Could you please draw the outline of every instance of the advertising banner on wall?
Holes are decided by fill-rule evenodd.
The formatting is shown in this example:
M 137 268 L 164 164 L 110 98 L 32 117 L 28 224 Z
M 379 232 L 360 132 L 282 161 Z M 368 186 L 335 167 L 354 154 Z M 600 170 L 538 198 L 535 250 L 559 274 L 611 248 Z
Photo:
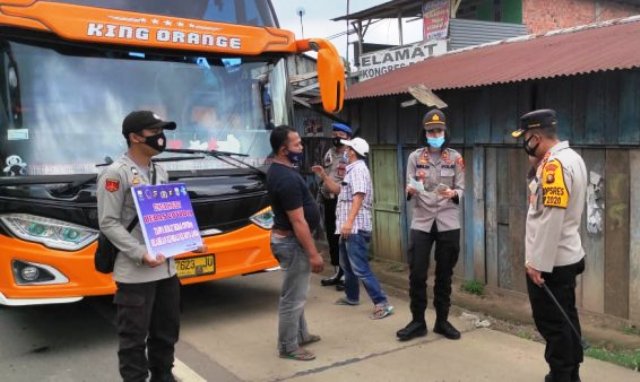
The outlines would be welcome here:
M 450 13 L 450 4 L 449 0 L 433 0 L 426 2 L 423 6 L 423 41 L 445 39 L 448 37 L 448 32 Z

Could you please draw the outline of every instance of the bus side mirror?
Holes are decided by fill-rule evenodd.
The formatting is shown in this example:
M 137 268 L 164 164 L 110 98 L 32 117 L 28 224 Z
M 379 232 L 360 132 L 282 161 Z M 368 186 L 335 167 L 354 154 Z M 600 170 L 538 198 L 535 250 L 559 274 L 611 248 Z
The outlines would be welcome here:
M 313 50 L 318 51 L 317 64 L 318 80 L 322 103 L 324 110 L 330 113 L 336 113 L 342 110 L 345 92 L 345 83 L 344 66 L 342 60 L 333 44 L 324 39 L 309 39 L 296 41 L 298 52 Z

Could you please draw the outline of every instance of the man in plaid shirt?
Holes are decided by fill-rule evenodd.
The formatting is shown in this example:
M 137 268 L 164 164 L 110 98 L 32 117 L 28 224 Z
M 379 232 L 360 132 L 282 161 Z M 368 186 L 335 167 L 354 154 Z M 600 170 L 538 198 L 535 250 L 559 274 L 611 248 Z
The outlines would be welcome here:
M 321 177 L 328 189 L 334 193 L 339 193 L 336 214 L 336 234 L 340 234 L 340 264 L 345 273 L 345 290 L 346 296 L 339 299 L 336 304 L 353 306 L 359 304 L 359 281 L 361 281 L 374 304 L 372 319 L 381 319 L 393 313 L 393 308 L 390 304 L 377 279 L 370 269 L 368 258 L 368 248 L 371 238 L 372 225 L 371 220 L 371 212 L 373 201 L 373 189 L 370 174 L 364 160 L 369 151 L 369 146 L 363 138 L 341 141 L 346 147 L 344 154 L 348 164 L 345 176 L 340 185 L 334 182 L 327 174 L 321 166 L 315 166 L 311 169 Z

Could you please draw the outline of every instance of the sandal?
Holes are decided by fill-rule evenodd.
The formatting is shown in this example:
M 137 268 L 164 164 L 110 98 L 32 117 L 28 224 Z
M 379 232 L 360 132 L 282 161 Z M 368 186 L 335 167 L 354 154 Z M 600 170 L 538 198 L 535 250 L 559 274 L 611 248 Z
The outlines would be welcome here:
M 338 305 L 354 306 L 359 305 L 359 303 L 358 301 L 354 302 L 350 300 L 346 297 L 342 297 L 337 300 L 336 300 L 335 304 Z
M 280 358 L 295 360 L 302 361 L 310 361 L 315 359 L 317 357 L 313 353 L 301 347 L 291 352 L 282 352 L 279 354 Z
M 382 319 L 394 313 L 394 307 L 387 303 L 388 304 L 380 305 L 375 305 L 374 311 L 373 312 L 370 318 L 374 320 Z
M 305 340 L 299 342 L 299 346 L 304 346 L 317 342 L 321 340 L 321 337 L 317 335 L 310 334 L 308 338 Z

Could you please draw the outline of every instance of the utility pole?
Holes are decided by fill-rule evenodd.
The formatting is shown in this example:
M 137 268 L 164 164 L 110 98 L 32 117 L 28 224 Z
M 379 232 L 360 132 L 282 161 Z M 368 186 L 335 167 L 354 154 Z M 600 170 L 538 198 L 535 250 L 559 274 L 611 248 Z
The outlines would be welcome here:
M 350 0 L 347 0 L 347 5 L 346 16 L 347 14 L 346 21 L 346 32 L 347 30 L 346 37 L 346 57 L 347 65 L 349 65 L 349 31 L 350 27 L 349 23 L 350 5 Z
M 305 14 L 305 9 L 302 7 L 298 7 L 300 8 L 297 8 L 296 12 L 300 18 L 301 30 L 301 35 L 304 40 L 304 32 L 303 21 L 303 17 Z

